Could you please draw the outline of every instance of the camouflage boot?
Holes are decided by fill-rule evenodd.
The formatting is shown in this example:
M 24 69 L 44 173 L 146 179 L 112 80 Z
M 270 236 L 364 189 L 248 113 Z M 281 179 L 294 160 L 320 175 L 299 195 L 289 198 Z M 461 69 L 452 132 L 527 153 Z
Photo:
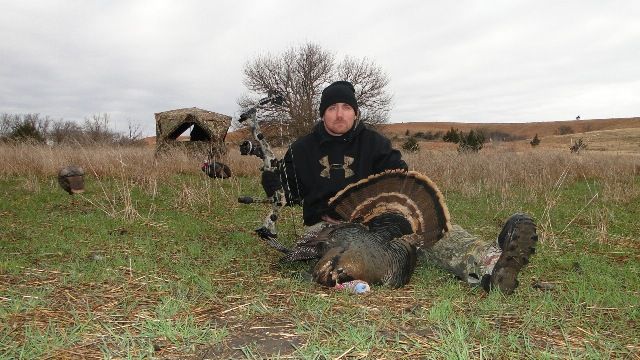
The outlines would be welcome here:
M 538 238 L 536 231 L 536 226 L 531 217 L 525 214 L 520 213 L 516 213 L 508 219 L 498 237 L 498 244 L 502 251 L 501 255 L 492 271 L 491 275 L 485 275 L 482 280 L 482 284 L 485 290 L 497 289 L 506 294 L 511 294 L 519 284 L 517 278 L 518 273 L 529 261 L 529 257 L 535 253 L 535 248 Z

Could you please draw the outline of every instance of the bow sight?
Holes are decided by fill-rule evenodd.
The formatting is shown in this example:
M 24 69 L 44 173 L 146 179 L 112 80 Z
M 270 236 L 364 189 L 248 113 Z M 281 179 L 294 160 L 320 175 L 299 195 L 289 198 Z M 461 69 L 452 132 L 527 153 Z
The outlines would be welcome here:
M 259 100 L 258 104 L 251 108 L 246 111 L 240 115 L 239 122 L 242 123 L 251 117 L 255 116 L 257 108 L 271 103 L 275 105 L 282 105 L 284 101 L 284 97 L 276 90 L 268 90 L 268 96 L 264 98 Z
M 239 123 L 243 123 L 247 120 L 251 118 L 255 121 L 256 112 L 258 107 L 270 104 L 278 105 L 279 106 L 283 104 L 284 98 L 277 90 L 270 90 L 267 97 L 259 100 L 258 104 L 241 114 L 239 119 Z M 244 140 L 239 147 L 241 155 L 253 155 L 264 160 L 264 153 L 259 141 Z M 264 137 L 260 132 L 257 136 Z

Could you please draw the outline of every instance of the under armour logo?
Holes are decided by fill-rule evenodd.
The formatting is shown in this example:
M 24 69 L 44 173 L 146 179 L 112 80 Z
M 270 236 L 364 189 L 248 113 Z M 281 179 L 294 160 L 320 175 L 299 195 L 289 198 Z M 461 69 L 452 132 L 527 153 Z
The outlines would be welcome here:
M 330 164 L 327 155 L 319 160 L 319 162 L 323 169 L 320 174 L 321 177 L 330 178 L 330 169 L 343 169 L 345 172 L 345 179 L 354 175 L 353 171 L 350 167 L 354 161 L 354 157 L 344 156 L 344 164 Z

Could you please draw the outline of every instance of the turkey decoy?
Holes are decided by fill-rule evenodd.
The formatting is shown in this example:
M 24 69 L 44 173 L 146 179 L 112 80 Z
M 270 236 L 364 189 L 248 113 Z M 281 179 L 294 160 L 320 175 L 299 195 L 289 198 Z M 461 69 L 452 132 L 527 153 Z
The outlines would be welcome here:
M 60 187 L 71 195 L 84 192 L 84 170 L 78 166 L 73 165 L 64 167 L 59 171 L 58 176 L 58 180 Z
M 313 270 L 313 277 L 316 282 L 328 286 L 353 280 L 362 280 L 372 284 L 382 284 L 397 288 L 408 283 L 415 267 L 417 249 L 431 247 L 451 228 L 450 217 L 443 195 L 429 178 L 417 172 L 397 170 L 391 170 L 372 176 L 350 185 L 335 195 L 328 203 L 335 217 L 343 219 L 345 223 L 333 225 L 321 223 L 317 231 L 308 233 L 291 248 L 281 260 L 288 261 L 319 259 Z
M 205 174 L 211 178 L 218 178 L 225 179 L 231 177 L 231 171 L 229 167 L 225 164 L 218 162 L 204 162 L 201 167 L 201 169 Z

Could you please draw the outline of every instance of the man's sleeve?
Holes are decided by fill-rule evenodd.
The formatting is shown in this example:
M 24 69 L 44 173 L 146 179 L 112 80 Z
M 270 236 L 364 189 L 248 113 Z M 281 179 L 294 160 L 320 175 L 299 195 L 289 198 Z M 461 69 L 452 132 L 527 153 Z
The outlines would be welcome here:
M 378 146 L 377 156 L 374 160 L 375 172 L 378 173 L 386 170 L 395 169 L 399 169 L 408 170 L 408 167 L 406 163 L 402 158 L 401 152 L 397 150 L 392 148 L 390 140 L 383 136 L 378 134 L 379 137 L 377 142 Z
M 295 169 L 291 148 L 289 148 L 285 155 L 280 167 L 280 174 L 283 185 L 283 187 L 288 205 L 302 205 L 303 192 L 301 190 L 301 184 L 298 182 L 298 178 Z

